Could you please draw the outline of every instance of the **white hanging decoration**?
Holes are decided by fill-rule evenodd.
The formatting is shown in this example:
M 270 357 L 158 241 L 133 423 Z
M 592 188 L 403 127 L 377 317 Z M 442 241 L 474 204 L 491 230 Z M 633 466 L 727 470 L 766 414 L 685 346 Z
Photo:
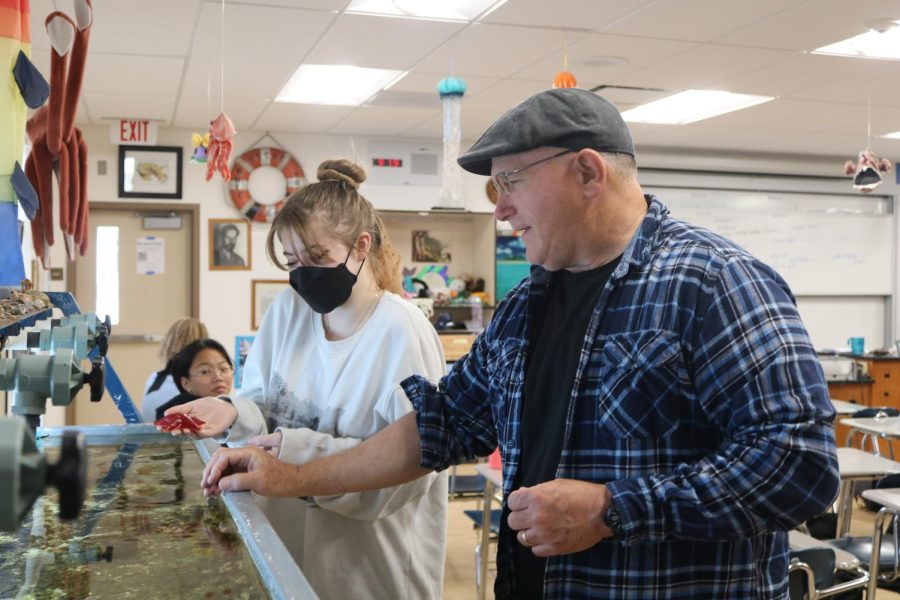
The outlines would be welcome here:
M 453 209 L 464 209 L 464 197 L 462 187 L 462 171 L 457 162 L 460 152 L 461 128 L 461 102 L 467 86 L 462 79 L 454 76 L 447 76 L 438 83 L 438 91 L 443 107 L 443 144 L 442 185 L 438 208 Z

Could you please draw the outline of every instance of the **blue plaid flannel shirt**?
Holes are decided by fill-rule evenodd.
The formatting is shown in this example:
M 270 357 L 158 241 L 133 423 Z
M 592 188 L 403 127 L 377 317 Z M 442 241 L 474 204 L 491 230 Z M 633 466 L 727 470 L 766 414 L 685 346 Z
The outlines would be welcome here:
M 544 598 L 760 599 L 787 598 L 788 545 L 785 531 L 825 509 L 836 496 L 839 479 L 832 422 L 835 415 L 821 368 L 786 283 L 774 271 L 725 238 L 669 217 L 667 207 L 648 195 L 648 213 L 602 293 L 589 324 L 568 404 L 568 417 L 557 477 L 607 484 L 625 523 L 621 539 L 603 541 L 586 551 L 549 558 L 545 573 Z M 490 453 L 499 443 L 503 461 L 504 498 L 509 496 L 520 458 L 520 413 L 530 326 L 537 316 L 535 305 L 547 288 L 548 272 L 534 266 L 530 276 L 507 295 L 467 356 L 458 361 L 437 387 L 417 376 L 401 383 L 416 410 L 424 467 L 437 470 Z M 498 551 L 497 598 L 515 598 L 512 552 L 504 535 Z

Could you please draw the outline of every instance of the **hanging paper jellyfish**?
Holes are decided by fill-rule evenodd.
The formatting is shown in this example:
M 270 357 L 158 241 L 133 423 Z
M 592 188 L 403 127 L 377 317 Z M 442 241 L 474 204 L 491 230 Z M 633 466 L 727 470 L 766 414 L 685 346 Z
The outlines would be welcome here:
M 566 88 L 577 88 L 577 82 L 575 77 L 572 73 L 568 71 L 568 54 L 567 45 L 564 39 L 563 48 L 563 70 L 557 73 L 552 84 L 553 89 Z
M 462 98 L 467 88 L 463 80 L 453 76 L 447 76 L 438 83 L 438 90 L 443 106 L 443 156 L 442 187 L 439 199 L 439 206 L 445 208 L 464 208 L 461 169 L 457 162 L 460 151 L 461 129 L 460 114 Z
M 564 88 L 573 88 L 577 87 L 577 82 L 574 75 L 568 71 L 564 70 L 557 73 L 553 81 L 553 89 Z

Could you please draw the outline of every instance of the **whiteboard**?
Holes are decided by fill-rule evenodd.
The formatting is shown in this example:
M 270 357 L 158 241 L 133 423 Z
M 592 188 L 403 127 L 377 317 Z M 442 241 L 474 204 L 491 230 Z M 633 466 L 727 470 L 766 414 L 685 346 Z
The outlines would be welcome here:
M 891 295 L 893 286 L 894 260 L 893 218 L 889 201 L 882 197 L 872 197 L 783 193 L 745 192 L 730 190 L 694 190 L 644 185 L 645 192 L 654 194 L 669 208 L 671 217 L 707 228 L 735 242 L 772 267 L 786 280 L 795 295 Z

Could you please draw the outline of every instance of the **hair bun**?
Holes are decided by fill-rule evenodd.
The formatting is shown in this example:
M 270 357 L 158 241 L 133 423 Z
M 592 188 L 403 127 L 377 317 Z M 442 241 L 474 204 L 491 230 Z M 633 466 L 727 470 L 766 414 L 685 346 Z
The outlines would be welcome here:
M 317 177 L 320 182 L 327 181 L 341 181 L 346 183 L 355 189 L 366 179 L 366 173 L 360 166 L 346 159 L 340 159 L 336 160 L 326 160 L 319 165 L 317 172 Z

